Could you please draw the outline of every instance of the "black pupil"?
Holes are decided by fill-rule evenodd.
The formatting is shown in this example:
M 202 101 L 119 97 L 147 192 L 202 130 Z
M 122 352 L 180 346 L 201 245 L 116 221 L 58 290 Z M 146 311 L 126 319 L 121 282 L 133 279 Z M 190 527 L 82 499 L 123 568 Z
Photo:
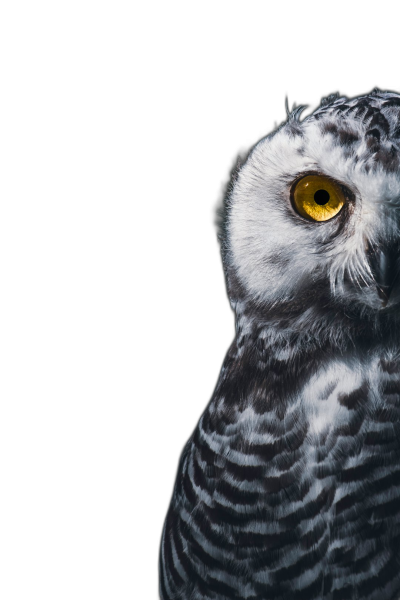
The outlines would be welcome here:
M 328 203 L 330 198 L 330 197 L 329 193 L 325 190 L 324 189 L 320 189 L 315 192 L 314 197 L 315 202 L 319 205 L 324 205 Z

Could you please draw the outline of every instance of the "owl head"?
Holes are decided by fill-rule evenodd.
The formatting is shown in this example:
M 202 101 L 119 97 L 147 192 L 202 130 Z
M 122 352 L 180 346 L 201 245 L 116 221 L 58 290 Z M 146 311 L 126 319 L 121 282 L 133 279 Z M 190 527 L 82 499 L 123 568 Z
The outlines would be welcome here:
M 322 100 L 321 105 L 310 115 L 300 121 L 302 106 L 289 113 L 286 121 L 252 148 L 244 162 L 235 169 L 225 200 L 221 230 L 222 252 L 229 296 L 240 328 L 267 323 L 284 335 L 301 337 L 325 343 L 329 340 L 339 342 L 357 335 L 381 336 L 396 329 L 400 310 L 400 94 L 375 90 L 370 94 L 352 99 L 334 95 Z

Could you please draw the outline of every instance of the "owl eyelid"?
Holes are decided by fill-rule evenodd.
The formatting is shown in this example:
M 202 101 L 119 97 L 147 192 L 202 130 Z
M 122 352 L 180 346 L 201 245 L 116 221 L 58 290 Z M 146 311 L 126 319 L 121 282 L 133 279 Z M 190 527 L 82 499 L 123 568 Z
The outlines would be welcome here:
M 321 177 L 326 179 L 334 184 L 338 185 L 342 190 L 352 198 L 354 197 L 354 193 L 347 185 L 340 181 L 322 172 L 318 171 L 304 171 L 306 172 L 299 173 L 297 177 L 291 182 L 290 186 L 291 192 L 299 181 L 308 176 L 316 176 Z

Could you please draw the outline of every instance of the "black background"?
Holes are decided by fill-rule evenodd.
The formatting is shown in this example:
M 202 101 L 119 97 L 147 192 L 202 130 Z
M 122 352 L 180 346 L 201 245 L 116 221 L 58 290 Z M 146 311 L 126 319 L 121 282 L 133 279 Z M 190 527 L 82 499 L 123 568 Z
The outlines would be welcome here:
M 204 63 L 200 59 L 189 66 L 165 64 L 161 71 L 152 117 L 154 125 L 148 151 L 154 162 L 154 170 L 147 185 L 151 191 L 150 206 L 154 209 L 151 217 L 149 247 L 151 301 L 147 302 L 151 312 L 152 326 L 146 389 L 153 431 L 156 422 L 156 430 L 150 441 L 154 457 L 149 468 L 157 500 L 151 510 L 154 527 L 154 540 L 152 560 L 156 563 L 162 528 L 173 490 L 180 453 L 193 432 L 213 393 L 224 358 L 234 338 L 235 332 L 234 320 L 227 297 L 216 231 L 216 208 L 223 196 L 238 154 L 245 152 L 287 119 L 286 102 L 290 110 L 300 105 L 306 106 L 301 119 L 309 115 L 319 106 L 321 99 L 334 93 L 351 98 L 369 93 L 376 89 L 394 92 L 394 79 L 370 74 L 359 79 L 356 72 L 345 75 L 343 61 L 323 72 L 286 68 L 282 59 L 274 69 L 270 64 L 256 71 L 247 69 L 245 60 L 232 65 Z

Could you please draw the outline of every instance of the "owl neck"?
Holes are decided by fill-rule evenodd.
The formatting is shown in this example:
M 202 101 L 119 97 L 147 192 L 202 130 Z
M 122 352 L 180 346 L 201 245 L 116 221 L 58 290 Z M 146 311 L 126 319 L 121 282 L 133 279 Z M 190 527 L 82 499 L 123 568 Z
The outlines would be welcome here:
M 258 353 L 280 362 L 300 362 L 307 355 L 317 357 L 343 355 L 349 351 L 361 354 L 366 354 L 378 350 L 390 350 L 391 354 L 400 356 L 400 327 L 380 327 L 376 329 L 366 326 L 361 328 L 351 327 L 344 323 L 330 328 L 323 325 L 319 327 L 317 322 L 314 327 L 304 328 L 295 322 L 288 324 L 286 320 L 281 322 L 274 320 L 270 322 L 263 318 L 258 319 L 249 318 L 245 311 L 236 314 L 237 348 L 253 346 Z
M 250 343 L 256 344 L 258 348 L 279 360 L 291 360 L 308 353 L 312 354 L 320 352 L 338 353 L 342 354 L 355 348 L 362 352 L 367 352 L 378 347 L 389 348 L 397 354 L 400 348 L 400 318 L 399 311 L 373 314 L 355 310 L 350 307 L 344 309 L 339 306 L 326 305 L 322 302 L 307 307 L 289 304 L 268 306 L 249 298 L 243 287 L 228 277 L 228 287 L 231 304 L 235 314 L 238 346 Z

